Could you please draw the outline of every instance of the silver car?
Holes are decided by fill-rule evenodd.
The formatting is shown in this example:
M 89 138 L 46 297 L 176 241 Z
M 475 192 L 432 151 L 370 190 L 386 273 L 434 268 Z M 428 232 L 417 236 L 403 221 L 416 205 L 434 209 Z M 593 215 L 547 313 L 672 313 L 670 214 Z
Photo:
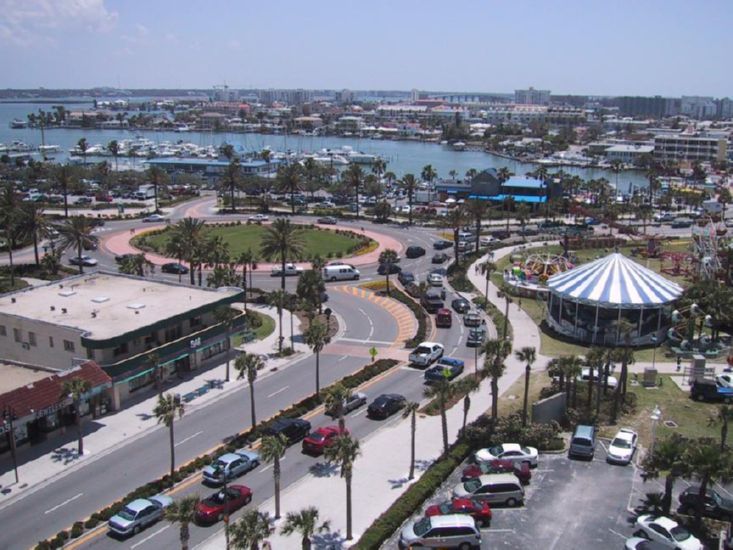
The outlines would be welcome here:
M 109 519 L 108 524 L 109 531 L 118 535 L 123 536 L 135 535 L 145 528 L 161 519 L 164 513 L 164 509 L 171 505 L 173 501 L 171 497 L 161 495 L 157 495 L 146 499 L 137 499 L 127 504 L 116 514 Z
M 367 401 L 367 397 L 366 394 L 359 392 L 355 392 L 342 402 L 342 414 L 345 415 L 362 406 L 366 405 Z M 325 414 L 332 417 L 338 416 L 338 411 L 334 409 L 326 410 Z
M 210 465 L 204 468 L 202 474 L 204 483 L 218 485 L 223 483 L 225 479 L 228 480 L 238 477 L 255 468 L 260 464 L 261 460 L 258 453 L 243 449 L 239 449 L 233 453 L 228 453 L 223 455 L 217 459 Z

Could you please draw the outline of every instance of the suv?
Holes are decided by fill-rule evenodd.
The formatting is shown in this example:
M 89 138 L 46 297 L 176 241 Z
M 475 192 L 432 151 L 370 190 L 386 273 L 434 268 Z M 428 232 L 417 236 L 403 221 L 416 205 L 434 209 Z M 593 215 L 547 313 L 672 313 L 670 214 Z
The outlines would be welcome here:
M 442 357 L 444 352 L 443 344 L 431 342 L 422 342 L 409 356 L 410 363 L 419 366 L 426 367 Z
M 733 500 L 724 497 L 713 488 L 708 487 L 705 494 L 703 505 L 703 513 L 705 516 L 719 519 L 723 521 L 731 521 L 733 518 Z M 685 514 L 694 513 L 700 488 L 699 486 L 689 486 L 679 496 L 680 507 L 679 512 Z
M 462 514 L 427 516 L 417 520 L 413 520 L 407 523 L 400 533 L 398 545 L 401 550 L 409 548 L 458 548 L 462 549 L 473 548 L 480 548 L 481 542 L 481 532 L 472 516 Z
M 453 496 L 457 498 L 473 498 L 493 505 L 500 504 L 512 507 L 523 504 L 524 498 L 524 489 L 520 481 L 516 475 L 512 473 L 483 474 L 477 478 L 470 479 L 455 486 L 453 490 Z
M 306 437 L 311 430 L 311 422 L 297 418 L 283 418 L 275 421 L 263 431 L 263 435 L 272 436 L 281 434 L 285 436 L 289 445 Z
M 724 401 L 727 403 L 733 401 L 733 388 L 723 386 L 718 382 L 714 380 L 702 379 L 698 379 L 692 383 L 690 391 L 691 399 L 699 401 Z
M 408 258 L 417 258 L 422 256 L 426 253 L 425 249 L 419 246 L 409 246 L 406 250 L 405 256 Z

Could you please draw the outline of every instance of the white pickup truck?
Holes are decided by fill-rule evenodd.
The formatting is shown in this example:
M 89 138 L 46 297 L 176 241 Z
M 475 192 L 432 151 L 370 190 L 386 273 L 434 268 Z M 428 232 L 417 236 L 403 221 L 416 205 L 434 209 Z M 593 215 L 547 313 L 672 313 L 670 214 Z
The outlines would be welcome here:
M 292 263 L 286 263 L 284 271 L 285 276 L 298 276 L 303 273 L 303 268 L 299 267 Z M 272 269 L 271 274 L 273 276 L 280 276 L 283 274 L 283 270 L 281 266 L 277 266 Z
M 444 353 L 444 349 L 443 344 L 431 342 L 422 342 L 409 356 L 409 360 L 411 364 L 422 367 L 426 367 L 442 357 Z

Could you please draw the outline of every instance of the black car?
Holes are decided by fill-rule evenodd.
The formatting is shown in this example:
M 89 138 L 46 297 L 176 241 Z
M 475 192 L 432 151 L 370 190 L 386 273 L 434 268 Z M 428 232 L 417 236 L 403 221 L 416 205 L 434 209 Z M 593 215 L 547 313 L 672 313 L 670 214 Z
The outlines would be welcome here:
M 467 299 L 463 298 L 455 298 L 451 303 L 451 307 L 458 313 L 462 314 L 468 312 L 471 308 L 471 303 Z
M 275 436 L 281 434 L 285 436 L 287 440 L 287 444 L 290 445 L 305 438 L 311 431 L 311 423 L 305 420 L 298 418 L 283 418 L 275 421 L 268 427 L 263 430 L 263 434 L 269 436 Z
M 444 253 L 438 253 L 433 256 L 431 262 L 434 264 L 441 264 L 448 260 L 449 258 L 448 254 Z
M 422 256 L 426 254 L 425 249 L 419 246 L 409 246 L 406 251 L 405 256 L 408 258 L 417 258 Z
M 415 282 L 415 277 L 413 273 L 409 272 L 401 271 L 398 276 L 398 280 L 404 285 L 406 286 L 407 285 Z
M 688 220 L 675 220 L 671 223 L 670 227 L 673 228 L 690 228 L 692 225 L 692 221 Z
M 368 406 L 367 415 L 371 418 L 379 418 L 384 419 L 397 412 L 404 407 L 405 407 L 407 402 L 405 397 L 399 394 L 383 394 L 378 397 Z
M 733 500 L 724 497 L 713 488 L 708 487 L 705 494 L 703 508 L 703 514 L 707 517 L 716 518 L 725 521 L 731 521 L 733 518 Z M 696 507 L 700 486 L 688 486 L 679 496 L 680 507 L 679 512 L 685 514 L 693 514 Z
M 440 240 L 433 243 L 433 248 L 436 250 L 442 250 L 450 248 L 453 246 L 453 242 L 446 240 Z
M 388 270 L 390 275 L 397 274 L 401 272 L 401 267 L 395 264 L 379 264 L 378 271 L 378 275 L 386 275 Z
M 189 271 L 188 267 L 178 263 L 173 262 L 169 263 L 161 265 L 161 270 L 163 273 L 178 274 L 187 274 Z

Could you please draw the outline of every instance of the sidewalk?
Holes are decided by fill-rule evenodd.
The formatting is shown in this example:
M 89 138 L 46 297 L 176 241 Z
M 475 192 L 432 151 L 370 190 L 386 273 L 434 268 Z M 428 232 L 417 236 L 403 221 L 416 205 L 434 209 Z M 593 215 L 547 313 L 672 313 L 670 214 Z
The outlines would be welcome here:
M 117 448 L 151 431 L 163 428 L 152 414 L 157 398 L 157 391 L 148 387 L 146 397 L 134 405 L 95 420 L 95 429 L 84 436 L 84 454 L 82 458 L 78 457 L 76 436 L 74 428 L 67 428 L 65 433 L 52 433 L 47 441 L 34 446 L 24 445 L 18 449 L 18 456 L 20 485 L 16 486 L 10 453 L 4 453 L 0 460 L 0 471 L 4 472 L 0 477 L 0 508 L 7 506 L 21 496 L 39 490 L 56 478 L 112 452 Z M 210 390 L 185 404 L 189 412 L 205 406 L 234 391 L 238 391 L 247 384 L 246 379 L 237 380 L 237 373 L 233 366 L 234 357 L 233 353 L 230 365 L 230 382 L 225 383 L 226 362 L 193 374 L 191 378 L 172 386 L 166 386 L 165 390 L 185 395 L 207 385 Z M 275 350 L 278 336 L 278 319 L 273 307 L 250 306 L 258 311 L 275 318 L 275 330 L 267 338 L 239 347 L 251 354 L 272 355 Z M 269 376 L 274 368 L 281 369 L 295 358 L 301 358 L 310 351 L 306 344 L 295 342 L 296 355 L 285 358 L 270 358 L 267 362 L 263 377 Z M 294 316 L 294 333 L 300 333 L 300 321 Z M 289 336 L 289 330 L 284 330 L 284 336 Z M 84 424 L 92 430 L 88 420 Z M 287 317 L 284 325 L 290 325 Z

